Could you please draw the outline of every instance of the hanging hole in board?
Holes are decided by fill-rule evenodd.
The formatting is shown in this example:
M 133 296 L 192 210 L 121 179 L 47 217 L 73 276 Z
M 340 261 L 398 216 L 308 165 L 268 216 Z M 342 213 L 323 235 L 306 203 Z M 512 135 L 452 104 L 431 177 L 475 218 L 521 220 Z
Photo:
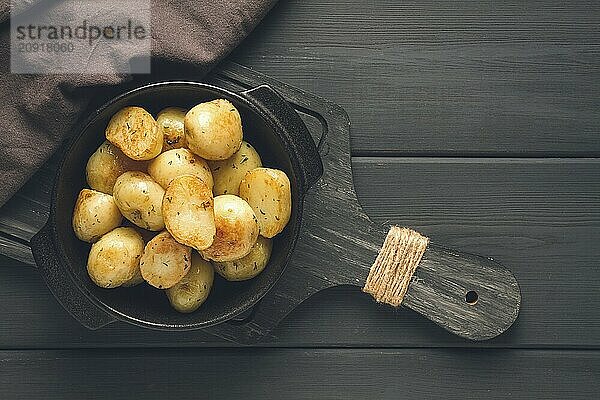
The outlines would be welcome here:
M 465 296 L 465 301 L 470 305 L 474 305 L 477 303 L 478 299 L 478 295 L 476 291 L 470 290 L 472 291 L 468 291 Z

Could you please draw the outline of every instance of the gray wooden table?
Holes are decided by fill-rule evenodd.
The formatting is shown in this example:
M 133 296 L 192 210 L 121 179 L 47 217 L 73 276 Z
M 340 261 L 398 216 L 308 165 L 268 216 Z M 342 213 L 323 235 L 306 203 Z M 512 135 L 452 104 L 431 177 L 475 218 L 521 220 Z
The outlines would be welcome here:
M 509 332 L 490 342 L 472 343 L 456 338 L 406 309 L 391 312 L 350 287 L 327 290 L 305 302 L 276 329 L 274 339 L 253 347 L 238 347 L 202 332 L 156 333 L 116 322 L 97 332 L 82 328 L 61 309 L 32 267 L 0 257 L 0 399 L 133 398 L 395 398 L 595 398 L 600 390 L 600 83 L 600 3 L 593 1 L 376 1 L 292 0 L 282 1 L 229 59 L 339 103 L 350 114 L 354 180 L 360 202 L 373 220 L 412 226 L 437 241 L 468 252 L 488 255 L 510 268 L 519 280 L 523 298 L 520 318 Z

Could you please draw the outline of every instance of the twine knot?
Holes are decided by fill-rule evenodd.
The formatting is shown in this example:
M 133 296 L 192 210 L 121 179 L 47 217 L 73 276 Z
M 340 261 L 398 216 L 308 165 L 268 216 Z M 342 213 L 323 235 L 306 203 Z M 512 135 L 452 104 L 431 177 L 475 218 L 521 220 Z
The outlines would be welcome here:
M 407 291 L 412 277 L 429 243 L 428 238 L 413 230 L 396 226 L 392 226 L 374 263 L 371 268 L 362 291 L 371 294 L 376 301 L 388 304 L 396 307 L 400 306 Z

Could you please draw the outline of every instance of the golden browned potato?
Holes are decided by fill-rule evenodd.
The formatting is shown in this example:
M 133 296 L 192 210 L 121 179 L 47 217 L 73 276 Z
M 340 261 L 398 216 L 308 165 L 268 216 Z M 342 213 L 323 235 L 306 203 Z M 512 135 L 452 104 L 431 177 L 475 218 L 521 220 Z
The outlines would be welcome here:
M 204 260 L 195 252 L 192 252 L 191 266 L 189 271 L 177 284 L 166 290 L 166 294 L 173 308 L 182 313 L 190 313 L 196 310 L 207 298 L 213 285 L 214 277 L 214 271 L 212 265 L 208 262 Z
M 257 239 L 259 228 L 258 229 L 257 219 L 251 207 L 245 201 L 238 197 L 233 195 L 221 195 L 214 198 L 214 214 L 216 229 L 216 234 L 213 242 L 211 246 L 200 252 L 205 259 L 216 261 L 232 261 L 246 256 L 250 251 Z
M 106 138 L 126 155 L 133 160 L 148 160 L 153 158 L 160 154 L 163 143 L 163 134 L 154 118 L 147 111 L 140 107 L 125 107 L 116 113 L 111 119 L 105 131 Z
M 229 101 L 222 99 L 218 99 L 213 101 L 202 103 L 192 108 L 186 115 L 184 119 L 186 139 L 190 150 L 201 157 L 208 160 L 223 160 L 229 158 L 240 148 L 243 136 L 241 118 L 239 112 Z
M 122 216 L 112 196 L 98 191 L 83 188 L 80 192 L 76 201 L 73 213 L 72 224 L 74 232 L 79 239 L 88 242 L 92 242 L 98 239 L 103 235 L 117 227 L 121 224 Z
M 186 110 L 178 107 L 168 107 L 159 112 L 156 120 L 161 131 L 162 129 L 163 137 L 163 152 L 173 149 L 186 147 L 187 143 L 185 138 L 184 121 Z
M 254 148 L 248 142 L 243 142 L 241 148 L 229 158 L 227 160 L 213 161 L 209 162 L 213 174 L 214 184 L 213 191 L 214 195 L 229 194 L 238 195 L 240 182 L 244 177 L 246 173 L 254 169 L 262 166 L 261 158 Z
M 202 179 L 211 189 L 213 186 L 213 177 L 207 162 L 187 149 L 181 149 L 175 149 L 164 152 L 149 163 L 148 168 L 148 172 L 156 182 L 166 189 L 170 182 L 175 178 L 184 175 L 192 175 Z
M 263 271 L 267 264 L 271 255 L 272 247 L 271 239 L 269 239 L 259 236 L 255 244 L 248 255 L 237 260 L 224 262 L 213 262 L 216 271 L 224 278 L 230 281 L 241 281 L 251 279 L 255 277 Z
M 112 194 L 114 185 L 118 177 L 127 171 L 135 170 L 142 171 L 145 169 L 145 163 L 133 160 L 128 157 L 116 147 L 107 140 L 90 156 L 86 166 L 86 179 L 89 186 L 93 189 L 108 194 Z
M 162 204 L 162 212 L 166 227 L 173 237 L 181 243 L 199 250 L 205 249 L 212 244 L 216 232 L 213 208 L 214 208 L 213 197 L 210 187 L 202 180 L 192 175 L 185 175 L 174 179 L 167 188 Z
M 128 227 L 119 227 L 105 234 L 97 242 L 92 245 L 88 259 L 87 270 L 90 277 L 95 284 L 104 288 L 114 288 L 130 282 L 139 272 L 140 267 L 139 264 L 144 248 L 144 244 L 140 235 L 135 229 Z
M 167 231 L 163 231 L 156 236 L 146 244 L 140 263 L 141 273 L 145 281 L 156 288 L 163 289 L 170 288 L 182 279 L 189 270 L 190 266 L 191 250 L 190 248 L 177 242 Z
M 141 270 L 138 266 L 134 275 L 131 279 L 125 282 L 120 286 L 125 287 L 131 287 L 136 286 L 144 282 L 144 280 L 141 274 Z M 147 230 L 141 229 L 135 225 L 135 230 L 139 233 L 142 238 L 144 242 L 144 245 L 156 235 L 156 232 L 149 231 Z M 126 220 L 126 224 L 130 222 Z M 129 224 L 132 225 L 134 224 Z
M 137 171 L 128 171 L 120 176 L 114 186 L 113 194 L 115 201 L 123 216 L 136 225 L 142 228 L 153 231 L 158 231 L 164 229 L 164 222 L 162 212 L 162 201 L 164 193 L 164 189 L 147 174 Z
M 133 277 L 125 282 L 120 286 L 125 287 L 133 287 L 138 285 L 144 282 L 144 280 L 141 274 L 141 271 L 139 267 L 136 270 L 136 272 Z
M 240 185 L 239 196 L 249 203 L 257 216 L 260 229 L 260 234 L 268 238 L 272 238 L 283 230 L 289 221 L 291 214 L 291 208 L 292 204 L 290 182 L 286 174 L 282 171 L 269 168 L 256 168 L 245 175 Z

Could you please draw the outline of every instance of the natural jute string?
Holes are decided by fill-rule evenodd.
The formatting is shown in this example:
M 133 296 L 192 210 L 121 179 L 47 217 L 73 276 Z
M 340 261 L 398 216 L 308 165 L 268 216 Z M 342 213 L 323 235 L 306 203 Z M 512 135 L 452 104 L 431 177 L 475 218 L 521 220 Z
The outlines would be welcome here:
M 389 231 L 377 258 L 371 268 L 365 284 L 362 290 L 372 295 L 376 301 L 388 304 L 396 307 L 400 306 L 409 286 L 412 277 L 426 249 L 429 242 L 428 238 L 411 229 L 392 226 Z

